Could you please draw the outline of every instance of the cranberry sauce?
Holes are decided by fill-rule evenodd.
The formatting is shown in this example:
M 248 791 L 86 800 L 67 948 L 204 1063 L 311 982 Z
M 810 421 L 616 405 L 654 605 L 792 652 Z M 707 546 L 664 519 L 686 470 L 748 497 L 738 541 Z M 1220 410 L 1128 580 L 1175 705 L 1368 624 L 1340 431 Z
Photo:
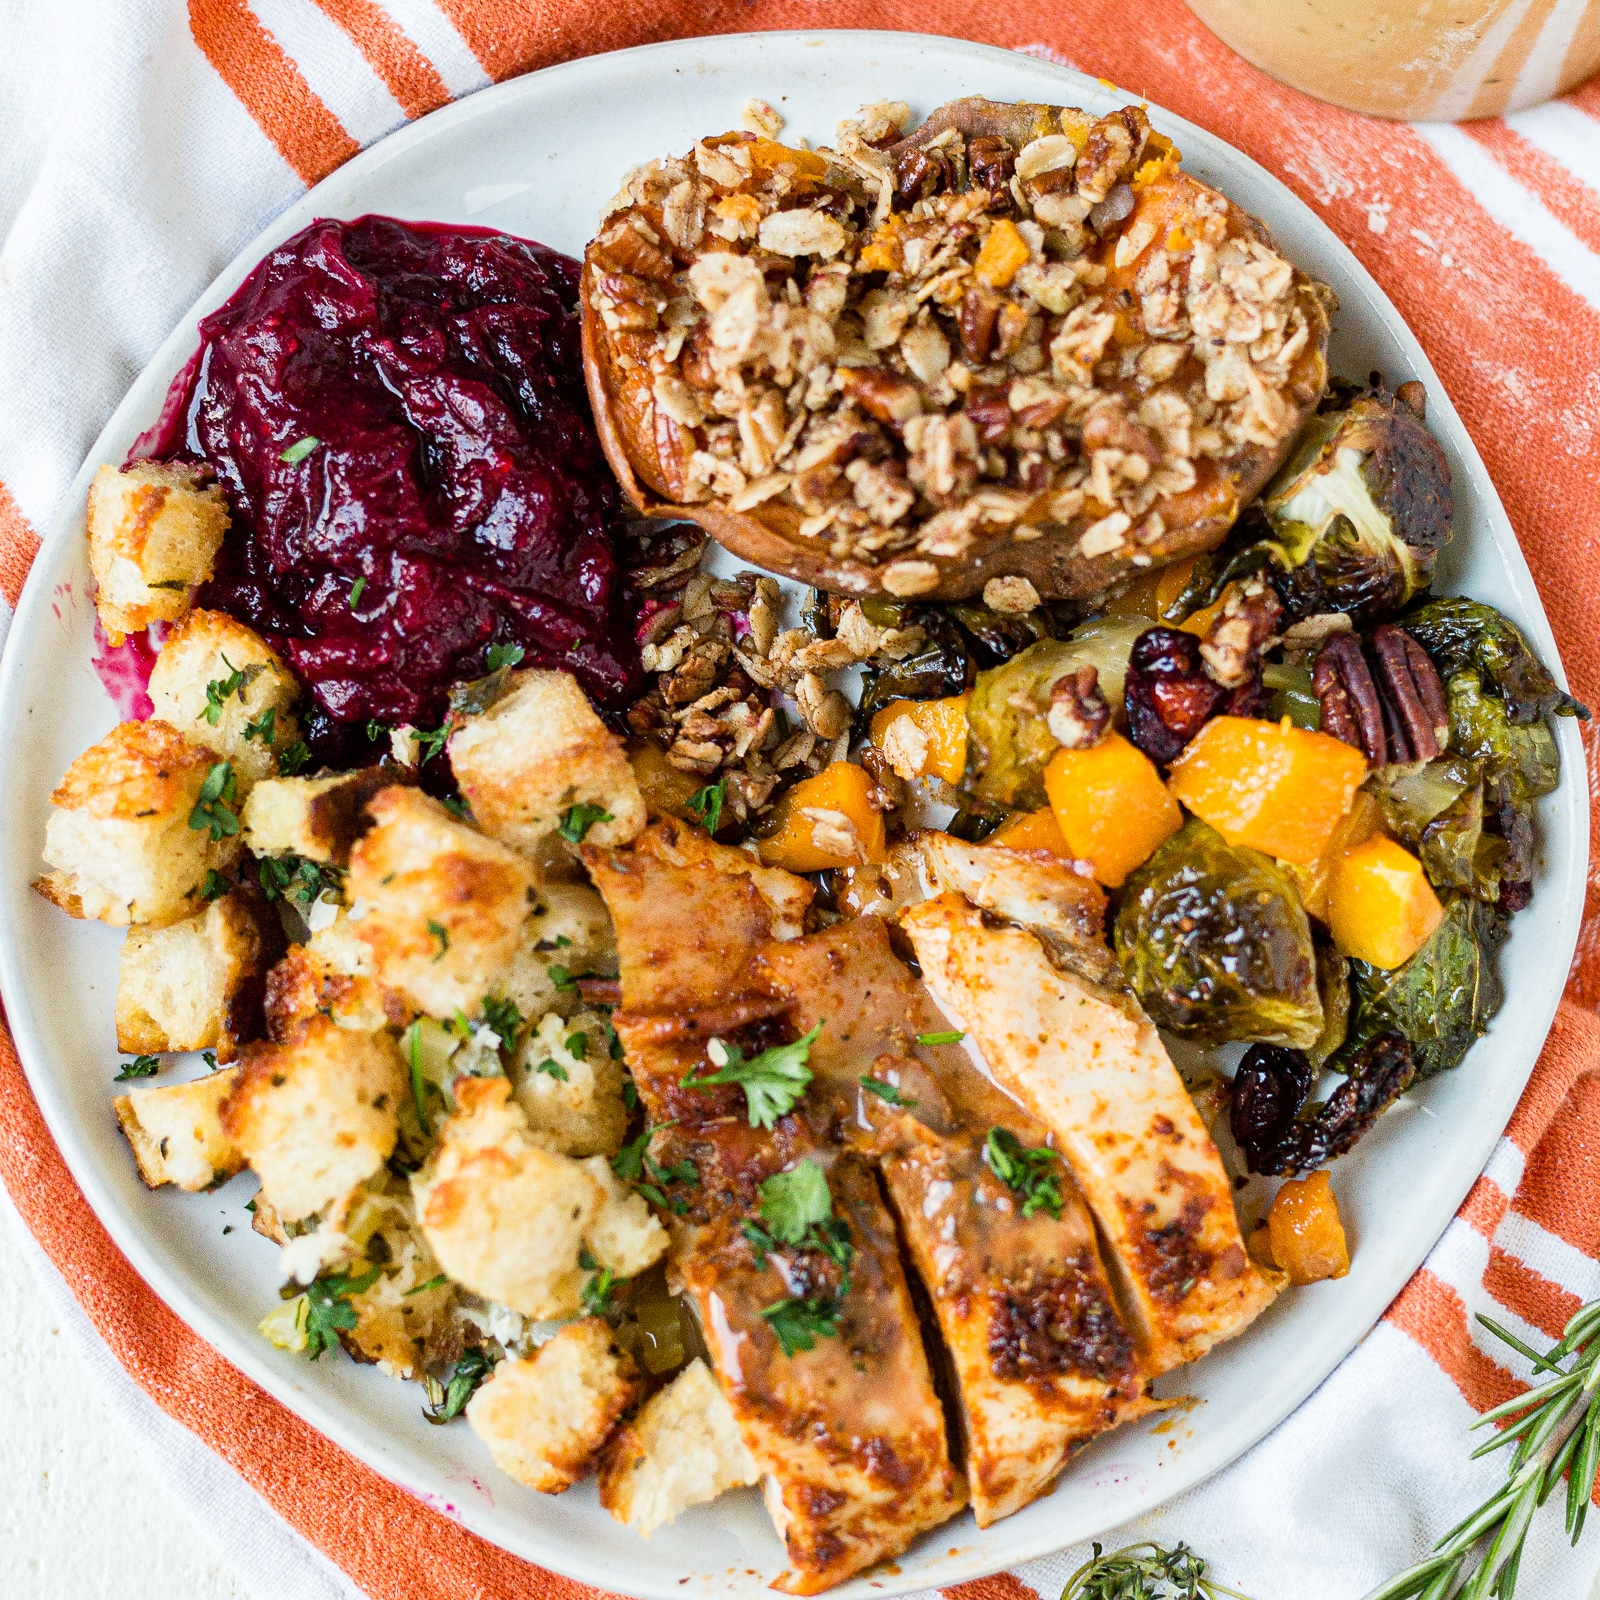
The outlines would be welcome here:
M 491 644 L 522 645 L 525 664 L 570 669 L 599 703 L 614 709 L 636 689 L 638 657 L 617 553 L 622 501 L 595 435 L 583 386 L 577 301 L 578 263 L 541 245 L 502 234 L 370 216 L 350 223 L 322 219 L 268 254 L 227 304 L 200 323 L 201 351 L 175 384 L 160 425 L 136 445 L 135 454 L 209 462 L 228 497 L 234 520 L 201 603 L 232 613 L 265 634 L 287 656 L 315 699 L 310 742 L 323 761 L 358 758 L 367 720 L 432 728 L 444 718 L 450 684 L 483 674 Z

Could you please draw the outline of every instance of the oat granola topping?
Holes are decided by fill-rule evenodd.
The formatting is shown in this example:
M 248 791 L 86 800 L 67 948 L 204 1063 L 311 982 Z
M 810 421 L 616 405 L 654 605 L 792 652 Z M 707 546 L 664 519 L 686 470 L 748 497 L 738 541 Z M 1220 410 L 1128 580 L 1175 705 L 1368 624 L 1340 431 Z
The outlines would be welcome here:
M 1279 458 L 1324 385 L 1327 309 L 1322 292 L 1276 251 L 1261 225 L 1180 169 L 1178 153 L 1133 106 L 1096 120 L 1075 109 L 962 101 L 941 109 L 909 137 L 905 104 L 879 102 L 840 127 L 834 149 L 787 149 L 754 114 L 742 132 L 702 140 L 687 156 L 637 169 L 587 252 L 584 292 L 592 388 L 613 459 L 647 504 L 646 489 L 699 516 L 710 532 L 748 558 L 841 591 L 956 597 L 997 579 L 1025 586 L 997 592 L 1005 605 L 1101 588 L 1121 572 L 1213 545 Z

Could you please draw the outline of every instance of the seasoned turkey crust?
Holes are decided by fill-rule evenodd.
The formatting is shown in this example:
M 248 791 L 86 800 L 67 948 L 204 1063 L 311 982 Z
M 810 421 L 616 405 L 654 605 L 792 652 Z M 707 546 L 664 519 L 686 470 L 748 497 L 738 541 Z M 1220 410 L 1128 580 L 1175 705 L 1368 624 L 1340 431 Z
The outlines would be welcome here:
M 1131 106 L 1098 120 L 1071 108 L 962 100 L 938 109 L 911 137 L 893 138 L 906 108 L 876 106 L 841 127 L 838 150 L 797 150 L 746 134 L 706 138 L 685 159 L 656 162 L 634 173 L 587 250 L 581 288 L 586 377 L 606 455 L 638 509 L 691 518 L 742 558 L 831 591 L 966 598 L 999 576 L 1025 577 L 1043 598 L 1095 593 L 1126 573 L 1213 548 L 1281 461 L 1324 390 L 1330 294 L 1280 255 L 1261 222 L 1181 170 L 1179 153 Z

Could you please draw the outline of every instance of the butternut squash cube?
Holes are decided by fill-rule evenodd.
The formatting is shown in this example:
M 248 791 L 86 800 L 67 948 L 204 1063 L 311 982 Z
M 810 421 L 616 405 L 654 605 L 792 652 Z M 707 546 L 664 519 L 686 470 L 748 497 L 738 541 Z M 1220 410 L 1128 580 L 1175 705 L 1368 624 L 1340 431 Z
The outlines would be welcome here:
M 1097 881 L 1114 889 L 1182 825 L 1182 814 L 1148 757 L 1114 730 L 1092 748 L 1058 751 L 1046 767 L 1043 782 L 1053 813 L 1070 855 L 1090 861 Z
M 1250 847 L 1285 861 L 1306 864 L 1317 861 L 1348 809 L 1367 769 L 1364 754 L 1330 735 L 1257 719 L 1223 716 L 1206 724 L 1171 769 L 1170 790 L 1181 803 L 1221 833 L 1229 845 Z
M 1345 955 L 1386 970 L 1400 966 L 1416 952 L 1443 920 L 1444 910 L 1417 857 L 1386 836 L 1374 836 L 1346 853 L 1334 868 L 1328 893 L 1327 920 L 1337 948 Z
M 1358 789 L 1350 808 L 1336 826 L 1322 854 L 1311 864 L 1286 864 L 1288 870 L 1299 886 L 1306 911 L 1324 922 L 1328 920 L 1328 898 L 1335 871 L 1345 854 L 1383 831 L 1383 814 L 1378 802 L 1366 791 Z
M 1044 850 L 1070 860 L 1072 856 L 1053 811 L 1047 806 L 1036 811 L 1016 814 L 988 837 L 986 843 L 1002 845 L 1014 850 Z
M 870 733 L 870 742 L 884 752 L 900 778 L 935 776 L 953 784 L 960 782 L 965 770 L 968 734 L 967 709 L 970 694 L 927 701 L 906 700 L 893 702 L 873 715 Z
M 1273 1261 L 1297 1287 L 1347 1275 L 1349 1268 L 1348 1244 L 1327 1171 L 1317 1171 L 1302 1179 L 1287 1181 L 1277 1193 L 1268 1215 L 1267 1226 Z
M 882 814 L 867 803 L 873 782 L 862 767 L 846 762 L 834 762 L 821 773 L 795 785 L 778 804 L 780 823 L 776 832 L 759 842 L 759 854 L 763 864 L 801 873 L 877 863 L 886 860 L 886 832 Z
M 981 282 L 995 288 L 1006 288 L 1020 269 L 1029 259 L 1031 251 L 1015 224 L 1008 219 L 1002 217 L 994 224 L 981 247 L 973 268 L 974 276 Z

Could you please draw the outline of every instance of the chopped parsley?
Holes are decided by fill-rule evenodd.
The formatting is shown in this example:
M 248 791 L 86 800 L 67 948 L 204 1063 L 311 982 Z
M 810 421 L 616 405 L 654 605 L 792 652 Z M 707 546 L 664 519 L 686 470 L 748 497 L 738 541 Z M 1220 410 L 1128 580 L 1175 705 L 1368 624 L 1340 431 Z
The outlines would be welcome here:
M 1024 1198 L 1022 1213 L 1026 1218 L 1042 1210 L 1054 1218 L 1061 1218 L 1063 1204 L 1057 1173 L 1058 1153 L 1048 1147 L 1024 1148 L 1014 1134 L 1000 1127 L 991 1127 L 985 1143 L 982 1157 L 1000 1181 Z
M 294 775 L 306 767 L 311 759 L 311 752 L 304 739 L 296 739 L 280 753 L 278 758 L 279 772 L 285 775 Z
M 915 1039 L 919 1046 L 928 1047 L 960 1043 L 965 1037 L 964 1030 L 952 1029 L 918 1034 Z
M 430 937 L 438 943 L 439 949 L 431 959 L 434 964 L 441 960 L 450 947 L 450 940 L 448 931 L 444 926 L 434 919 L 428 919 L 426 926 Z
M 321 863 L 291 853 L 281 857 L 261 857 L 258 873 L 262 889 L 269 901 L 284 897 L 308 908 L 328 893 L 335 901 L 342 901 L 345 871 L 335 866 Z
M 785 1357 L 791 1357 L 798 1352 L 808 1352 L 815 1348 L 817 1339 L 838 1336 L 841 1308 L 838 1300 L 830 1295 L 808 1298 L 784 1300 L 764 1309 L 760 1314 L 771 1325 Z
M 746 1060 L 739 1047 L 713 1037 L 708 1046 L 708 1056 L 720 1070 L 707 1076 L 698 1076 L 693 1068 L 680 1080 L 684 1086 L 702 1088 L 735 1083 L 745 1090 L 750 1126 L 771 1130 L 777 1119 L 789 1112 L 802 1096 L 814 1076 L 806 1064 L 810 1049 L 820 1035 L 823 1023 L 819 1021 L 805 1036 L 789 1044 L 772 1047 Z
M 218 1071 L 218 1061 L 215 1052 L 211 1050 L 203 1050 L 200 1056 L 210 1072 Z
M 915 1097 L 904 1095 L 899 1088 L 883 1080 L 864 1075 L 857 1079 L 862 1089 L 891 1105 L 908 1109 L 916 1106 L 918 1102 Z
M 688 799 L 687 805 L 699 818 L 707 833 L 714 835 L 720 826 L 722 811 L 726 796 L 726 778 L 698 791 Z
M 471 814 L 470 807 L 466 801 L 459 797 L 447 797 L 442 798 L 441 803 L 456 816 L 463 820 L 470 820 Z
M 577 985 L 577 980 L 565 966 L 558 964 L 551 964 L 547 970 L 552 982 L 558 990 L 574 989 Z
M 218 727 L 226 701 L 237 694 L 242 700 L 245 689 L 265 670 L 264 664 L 256 663 L 241 669 L 234 669 L 224 654 L 221 658 L 223 665 L 229 668 L 229 675 L 209 682 L 206 689 L 206 707 L 197 719 L 202 719 L 213 727 Z
M 312 1359 L 318 1359 L 323 1351 L 338 1348 L 340 1332 L 354 1330 L 358 1320 L 356 1311 L 350 1303 L 350 1297 L 365 1292 L 379 1279 L 381 1268 L 374 1266 L 359 1276 L 342 1273 L 319 1278 L 306 1288 L 305 1352 Z
M 689 1206 L 681 1197 L 669 1196 L 666 1191 L 671 1184 L 697 1185 L 699 1181 L 699 1169 L 688 1158 L 666 1167 L 656 1161 L 648 1154 L 648 1145 L 655 1132 L 674 1126 L 675 1121 L 661 1124 L 647 1125 L 635 1139 L 626 1143 L 611 1161 L 612 1170 L 621 1181 L 628 1183 L 648 1200 L 660 1207 L 682 1216 Z
M 281 452 L 279 459 L 288 465 L 298 465 L 320 446 L 321 441 L 313 436 L 307 436 L 290 445 Z
M 224 761 L 215 764 L 210 768 L 188 820 L 189 828 L 198 831 L 209 831 L 212 843 L 237 834 L 239 830 L 238 815 L 231 805 L 236 796 L 236 782 L 231 763 Z
M 354 580 L 349 592 L 348 601 L 350 610 L 354 612 L 359 604 L 368 582 L 366 575 L 361 575 Z
M 406 1045 L 413 1105 L 424 1137 L 432 1137 L 432 1128 L 426 1107 L 426 1081 L 422 1068 L 420 1042 L 420 1019 L 411 1024 L 401 1036 Z
M 565 1067 L 549 1057 L 539 1062 L 535 1070 L 539 1073 L 546 1074 L 559 1081 L 564 1082 L 569 1082 L 569 1075 Z
M 201 898 L 208 902 L 213 901 L 226 895 L 233 887 L 232 880 L 214 869 L 208 869 L 205 882 L 200 892 Z
M 565 1047 L 569 1054 L 580 1060 L 585 1060 L 587 1056 L 588 1042 L 588 1035 L 580 1031 L 568 1036 L 565 1042 Z
M 495 644 L 487 652 L 487 672 L 485 676 L 458 685 L 452 689 L 449 702 L 452 714 L 460 716 L 482 715 L 500 701 L 508 691 L 510 670 L 524 659 L 525 649 L 519 644 Z
M 782 1242 L 798 1245 L 805 1240 L 813 1226 L 830 1218 L 832 1214 L 831 1194 L 826 1176 L 815 1161 L 801 1160 L 793 1169 L 772 1175 L 761 1184 L 759 1189 L 761 1214 L 773 1237 Z
M 488 996 L 483 1000 L 481 1008 L 483 1020 L 501 1040 L 504 1048 L 513 1046 L 525 1020 L 515 1002 L 509 999 L 495 996 Z
M 843 1301 L 851 1287 L 850 1268 L 856 1254 L 848 1223 L 835 1216 L 826 1176 L 816 1163 L 805 1159 L 788 1171 L 775 1174 L 764 1181 L 759 1190 L 762 1225 L 746 1219 L 740 1229 L 751 1245 L 758 1268 L 764 1265 L 767 1255 L 783 1246 L 822 1252 L 840 1268 L 841 1278 L 836 1293 L 777 1302 L 760 1313 L 772 1326 L 785 1356 L 814 1348 L 817 1338 L 836 1336 Z
M 377 719 L 373 718 L 368 720 L 365 726 L 366 737 L 373 742 L 380 742 L 387 738 L 390 730 Z
M 418 747 L 418 757 L 419 765 L 424 765 L 436 756 L 445 745 L 452 730 L 452 722 L 448 719 L 438 728 L 430 731 L 412 730 L 410 738 Z
M 447 1274 L 441 1273 L 431 1279 L 408 1290 L 404 1291 L 402 1298 L 412 1297 L 445 1285 L 449 1282 Z
M 247 741 L 256 741 L 269 749 L 275 744 L 275 726 L 276 708 L 268 705 L 258 717 L 247 721 L 243 731 L 243 738 Z
M 160 1065 L 158 1058 L 151 1054 L 139 1054 L 130 1061 L 123 1063 L 121 1069 L 115 1076 L 114 1081 L 125 1081 L 153 1076 L 158 1072 Z
M 526 653 L 522 644 L 500 644 L 491 645 L 487 653 L 486 662 L 488 669 L 491 673 L 520 664 Z
M 580 1292 L 586 1309 L 591 1316 L 600 1316 L 610 1309 L 612 1291 L 615 1285 L 612 1269 L 602 1267 L 586 1247 L 580 1250 L 579 1266 L 592 1275 L 585 1280 Z
M 457 1360 L 441 1401 L 437 1405 L 422 1408 L 424 1417 L 430 1424 L 443 1425 L 460 1414 L 476 1390 L 493 1369 L 494 1359 L 480 1346 L 472 1346 L 464 1350 Z
M 563 838 L 574 844 L 580 843 L 595 824 L 613 821 L 613 815 L 600 806 L 579 802 L 561 813 L 558 831 Z

